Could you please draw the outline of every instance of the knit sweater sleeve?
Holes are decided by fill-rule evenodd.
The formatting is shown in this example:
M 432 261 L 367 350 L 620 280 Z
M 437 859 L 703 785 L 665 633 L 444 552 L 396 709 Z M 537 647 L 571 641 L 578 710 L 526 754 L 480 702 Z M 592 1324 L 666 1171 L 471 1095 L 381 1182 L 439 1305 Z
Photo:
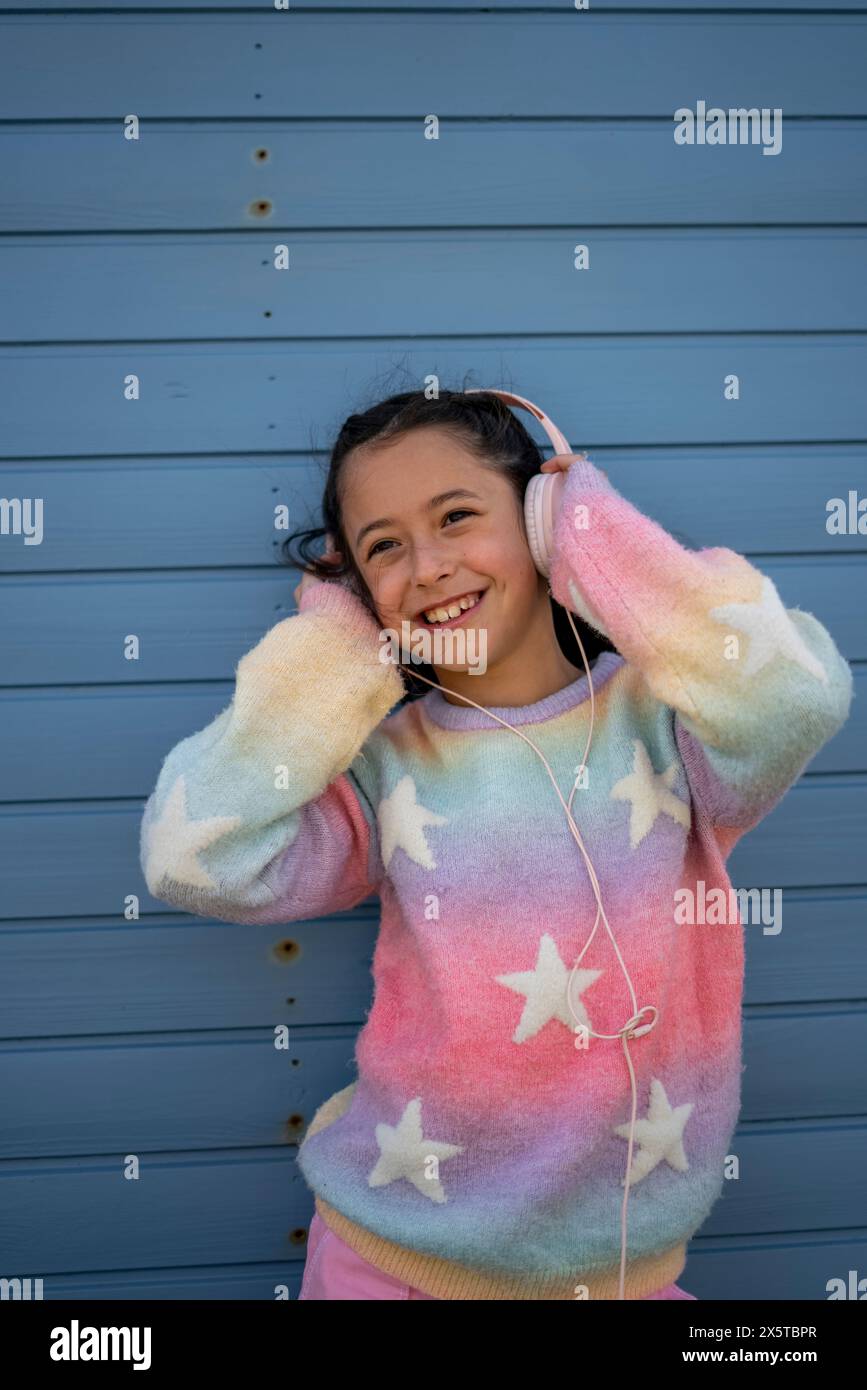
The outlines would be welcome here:
M 353 593 L 333 581 L 317 582 L 304 589 L 297 614 L 278 622 L 238 663 L 233 700 L 208 726 L 179 742 L 166 756 L 142 817 L 140 860 L 147 886 L 155 897 L 193 914 L 239 923 L 273 923 L 319 916 L 356 905 L 377 888 L 379 859 L 376 818 L 352 767 L 369 735 L 404 693 L 397 667 L 380 659 L 376 624 Z
M 674 712 L 675 735 L 692 793 L 716 827 L 731 827 L 727 848 L 766 815 L 848 717 L 852 695 L 852 673 L 827 630 L 810 612 L 785 607 L 773 582 L 739 554 L 725 547 L 686 550 L 668 532 L 625 500 L 588 459 L 578 459 L 568 469 L 555 525 L 551 585 L 553 597 L 611 640 L 626 662 L 638 669 L 653 695 Z

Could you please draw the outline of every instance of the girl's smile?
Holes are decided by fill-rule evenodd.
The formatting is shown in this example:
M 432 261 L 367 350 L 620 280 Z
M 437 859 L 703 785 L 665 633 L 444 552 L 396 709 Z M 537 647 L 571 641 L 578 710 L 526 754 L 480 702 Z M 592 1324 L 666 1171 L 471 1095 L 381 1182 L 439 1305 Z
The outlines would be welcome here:
M 413 621 L 418 626 L 432 630 L 436 628 L 455 627 L 461 625 L 468 616 L 477 612 L 481 604 L 485 590 L 476 590 L 462 596 L 457 600 L 450 600 L 441 604 L 433 604 L 416 615 Z M 455 616 L 429 621 L 427 615 L 439 612 L 445 612 L 457 605 L 462 606 L 462 611 Z M 467 607 L 463 608 L 465 602 Z

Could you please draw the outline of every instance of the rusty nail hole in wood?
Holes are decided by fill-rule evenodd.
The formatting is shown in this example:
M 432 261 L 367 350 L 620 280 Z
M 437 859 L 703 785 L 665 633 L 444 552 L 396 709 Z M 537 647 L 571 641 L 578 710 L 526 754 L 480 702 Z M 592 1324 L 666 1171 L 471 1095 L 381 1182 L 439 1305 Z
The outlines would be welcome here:
M 258 147 L 255 152 L 254 157 L 257 161 L 262 162 L 267 161 L 269 157 L 269 152 L 267 148 L 263 147 Z
M 303 1116 L 297 1113 L 290 1115 L 287 1121 L 287 1126 L 292 1129 L 296 1130 L 302 1127 L 304 1123 Z
M 295 1228 L 290 1234 L 290 1241 L 292 1244 L 299 1245 L 306 1244 L 308 1233 L 306 1228 Z
M 268 214 L 273 210 L 271 201 L 263 199 L 254 202 L 251 206 L 251 213 L 255 216 L 264 216 Z
M 300 952 L 300 947 L 298 942 L 292 939 L 285 939 L 275 945 L 275 953 L 285 958 L 297 956 Z

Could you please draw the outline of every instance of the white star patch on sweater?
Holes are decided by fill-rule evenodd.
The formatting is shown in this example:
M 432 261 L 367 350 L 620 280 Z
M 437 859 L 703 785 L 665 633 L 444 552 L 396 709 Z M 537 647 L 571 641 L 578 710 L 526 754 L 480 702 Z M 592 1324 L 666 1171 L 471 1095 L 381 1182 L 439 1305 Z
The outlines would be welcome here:
M 763 576 L 760 600 L 751 602 L 720 605 L 710 610 L 710 617 L 749 635 L 749 652 L 741 668 L 745 676 L 753 676 L 778 654 L 798 664 L 824 684 L 829 684 L 827 669 L 809 649 L 794 624 L 772 582 L 767 576 Z
M 654 773 L 649 755 L 641 740 L 634 739 L 633 771 L 615 784 L 610 793 L 613 799 L 629 801 L 631 805 L 630 820 L 630 848 L 635 849 L 650 831 L 660 813 L 667 814 L 688 830 L 691 818 L 689 805 L 676 796 L 671 789 L 678 775 L 678 764 L 676 760 L 661 774 Z
M 367 1180 L 371 1187 L 380 1187 L 402 1178 L 412 1183 L 419 1192 L 438 1203 L 446 1202 L 447 1198 L 439 1178 L 427 1175 L 426 1171 L 432 1157 L 440 1161 L 448 1159 L 464 1151 L 461 1145 L 423 1138 L 421 1118 L 421 1097 L 408 1102 L 397 1126 L 379 1122 L 374 1130 L 381 1154 Z
M 682 1141 L 684 1127 L 694 1107 L 694 1103 L 685 1103 L 672 1109 L 661 1081 L 655 1078 L 651 1082 L 650 1098 L 647 1117 L 635 1121 L 635 1137 L 640 1145 L 638 1153 L 633 1152 L 633 1161 L 629 1176 L 630 1185 L 639 1181 L 650 1173 L 663 1159 L 676 1171 L 685 1172 L 689 1167 Z M 630 1122 L 615 1127 L 615 1133 L 628 1141 L 630 1132 Z M 625 1186 L 626 1176 L 620 1180 Z
M 552 1019 L 557 1019 L 573 1031 L 576 1025 L 567 1000 L 567 987 L 571 971 L 565 964 L 552 937 L 546 933 L 540 938 L 536 964 L 533 970 L 495 976 L 497 982 L 527 997 L 518 1026 L 512 1038 L 513 1042 L 520 1043 L 534 1036 Z M 571 997 L 579 1021 L 590 1027 L 589 1019 L 582 1000 L 578 996 L 599 978 L 601 970 L 579 970 L 575 974 Z
M 377 815 L 379 826 L 383 862 L 386 870 L 396 849 L 401 848 L 414 862 L 427 869 L 433 869 L 437 867 L 425 838 L 424 827 L 446 825 L 449 819 L 427 809 L 417 801 L 417 791 L 413 778 L 406 774 L 398 783 L 390 795 L 380 801 Z
M 151 823 L 145 848 L 146 880 L 150 892 L 156 893 L 160 883 L 166 875 L 179 882 L 200 888 L 215 889 L 219 886 L 204 869 L 197 857 L 198 852 L 242 823 L 241 817 L 214 817 L 193 821 L 188 818 L 186 798 L 186 785 L 184 775 L 179 775 L 166 798 L 159 820 Z

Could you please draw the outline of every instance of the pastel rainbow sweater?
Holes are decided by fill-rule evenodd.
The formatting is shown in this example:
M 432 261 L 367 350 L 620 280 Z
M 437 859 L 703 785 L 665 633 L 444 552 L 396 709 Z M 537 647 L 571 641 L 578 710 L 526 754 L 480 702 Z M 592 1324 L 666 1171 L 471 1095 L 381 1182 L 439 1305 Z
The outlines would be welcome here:
M 304 591 L 298 613 L 277 623 L 238 664 L 234 700 L 207 727 L 178 743 L 166 757 L 142 820 L 142 867 L 151 894 L 189 913 L 240 923 L 283 923 L 345 910 L 378 892 L 383 913 L 373 962 L 374 1000 L 356 1045 L 357 1079 L 320 1105 L 299 1148 L 298 1163 L 326 1223 L 372 1264 L 440 1299 L 573 1299 L 582 1284 L 591 1298 L 616 1299 L 631 1091 L 622 1042 L 593 1039 L 578 1051 L 565 993 L 569 973 L 596 919 L 596 903 L 584 863 L 542 763 L 521 739 L 472 706 L 450 704 L 438 690 L 393 711 L 404 691 L 395 667 L 380 662 L 379 628 L 348 589 L 322 581 Z M 654 1003 L 660 1015 L 654 1031 L 629 1043 L 639 1094 L 628 1211 L 626 1298 L 637 1299 L 679 1278 L 688 1244 L 717 1201 L 740 1103 L 743 925 L 676 924 L 677 890 L 731 889 L 725 862 L 737 840 L 771 810 L 849 714 L 852 674 L 825 627 L 807 611 L 785 608 L 772 582 L 730 548 L 689 551 L 619 494 L 588 459 L 570 466 L 556 528 L 551 593 L 614 642 L 593 666 L 596 712 L 586 783 L 573 797 L 573 814 L 598 876 L 605 910 L 642 1005 Z M 587 738 L 590 704 L 586 675 L 534 704 L 494 710 L 541 747 L 567 800 Z M 617 1033 L 632 1013 L 626 984 L 602 922 L 573 982 L 573 998 L 595 1033 Z

